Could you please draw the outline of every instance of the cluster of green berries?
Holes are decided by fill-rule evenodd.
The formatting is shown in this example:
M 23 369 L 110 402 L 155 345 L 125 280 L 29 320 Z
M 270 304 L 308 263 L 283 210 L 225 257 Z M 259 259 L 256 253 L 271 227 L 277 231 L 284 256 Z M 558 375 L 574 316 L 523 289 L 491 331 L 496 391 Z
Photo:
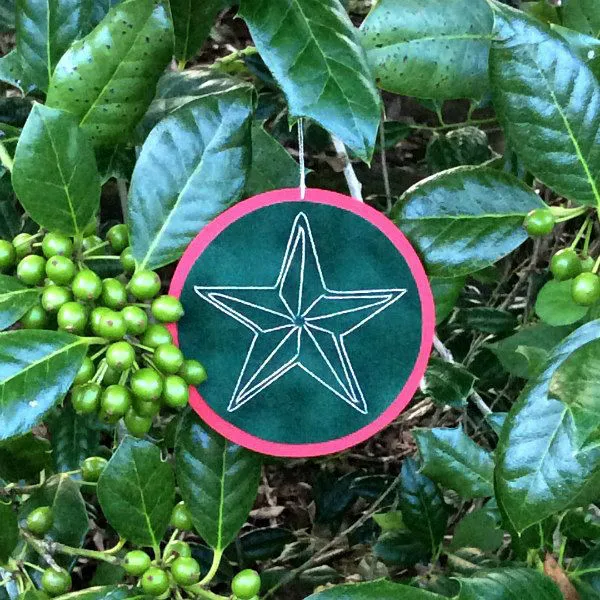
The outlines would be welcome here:
M 600 300 L 600 277 L 597 272 L 596 262 L 591 256 L 580 256 L 574 248 L 565 248 L 555 253 L 550 262 L 550 270 L 555 279 L 559 281 L 571 280 L 571 295 L 574 302 L 583 306 L 592 306 Z M 555 224 L 555 219 L 550 209 L 535 209 L 529 213 L 525 221 L 525 228 L 531 236 L 542 236 L 551 233 Z
M 39 243 L 39 235 L 20 234 L 11 242 L 0 240 L 0 273 L 12 271 L 23 284 L 41 288 L 40 301 L 21 318 L 20 327 L 33 329 L 54 328 L 77 335 L 91 335 L 103 339 L 105 343 L 100 350 L 90 351 L 75 378 L 70 397 L 75 411 L 81 415 L 96 414 L 105 422 L 116 423 L 122 418 L 130 434 L 140 437 L 147 434 L 161 408 L 179 409 L 187 405 L 190 385 L 197 386 L 207 378 L 201 362 L 186 359 L 175 345 L 166 324 L 178 321 L 183 315 L 183 308 L 178 299 L 168 295 L 160 295 L 161 282 L 157 272 L 137 269 L 129 244 L 127 225 L 119 224 L 109 229 L 104 240 L 94 235 L 84 238 L 79 244 L 72 238 L 56 233 L 47 233 Z M 123 271 L 120 276 L 103 279 L 85 263 L 98 250 L 105 254 L 111 250 L 115 259 L 120 261 Z

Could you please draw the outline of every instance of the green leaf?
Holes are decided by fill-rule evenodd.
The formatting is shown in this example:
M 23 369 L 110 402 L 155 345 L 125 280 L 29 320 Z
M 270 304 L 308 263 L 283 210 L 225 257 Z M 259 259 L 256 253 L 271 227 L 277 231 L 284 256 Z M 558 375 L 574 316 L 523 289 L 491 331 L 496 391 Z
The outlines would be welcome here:
M 422 384 L 422 389 L 423 393 L 429 395 L 435 403 L 441 406 L 449 405 L 459 409 L 467 404 L 467 399 L 473 390 L 473 385 L 476 378 L 459 364 L 450 363 L 441 359 L 432 358 L 429 362 Z
M 582 319 L 588 313 L 589 308 L 576 304 L 573 300 L 571 294 L 571 286 L 572 282 L 569 280 L 565 281 L 549 280 L 542 288 L 538 294 L 535 306 L 535 311 L 542 321 L 548 325 L 553 326 L 564 326 L 573 324 Z
M 0 32 L 7 32 L 13 30 L 15 26 L 15 0 L 5 0 L 0 6 Z
M 88 0 L 87 30 L 90 30 L 97 26 L 106 16 L 110 9 L 121 2 L 123 0 Z
M 0 58 L 0 81 L 4 82 L 12 86 L 19 88 L 23 94 L 25 94 L 33 90 L 35 86 L 26 75 L 19 55 L 16 50 L 12 50 L 12 51 Z
M 100 191 L 100 180 L 92 147 L 84 132 L 79 129 L 75 118 L 66 112 L 35 103 L 17 144 L 12 180 L 15 191 L 23 206 L 34 220 L 43 227 L 70 235 L 79 234 L 89 223 L 99 207 Z
M 56 472 L 67 472 L 77 470 L 85 458 L 93 455 L 99 444 L 99 432 L 95 427 L 96 423 L 92 419 L 77 415 L 69 402 L 59 413 L 54 414 L 48 420 L 48 424 L 52 448 L 52 460 Z
M 535 378 L 531 379 L 512 408 L 502 430 L 496 454 L 495 490 L 497 498 L 513 527 L 520 532 L 550 516 L 569 508 L 585 505 L 596 498 L 597 487 L 600 482 L 600 449 L 596 446 L 584 447 L 579 426 L 571 407 L 550 395 L 550 385 L 554 375 L 571 354 L 589 342 L 600 339 L 600 320 L 581 326 L 552 351 L 544 368 Z
M 175 36 L 175 57 L 180 61 L 186 62 L 194 57 L 208 36 L 213 25 L 223 5 L 223 0 L 208 0 L 198 3 L 193 0 L 170 0 L 170 4 Z
M 259 53 L 286 95 L 291 118 L 309 117 L 337 137 L 358 157 L 368 162 L 372 156 L 380 120 L 380 100 L 364 53 L 353 25 L 339 0 L 286 0 L 274 3 L 270 0 L 241 0 L 240 13 L 246 22 Z
M 299 165 L 276 139 L 264 130 L 262 124 L 255 123 L 252 127 L 252 163 L 245 190 L 245 195 L 250 197 L 264 192 L 278 189 L 293 188 L 298 186 L 300 177 Z
M 509 598 L 535 598 L 535 600 L 564 600 L 562 593 L 552 580 L 534 569 L 516 568 L 505 568 L 487 571 L 478 571 L 476 575 L 470 578 L 457 578 L 461 586 L 461 591 L 457 600 L 500 600 L 505 600 Z
M 50 466 L 50 454 L 51 448 L 48 440 L 36 437 L 31 432 L 22 436 L 10 439 L 0 443 L 0 478 L 10 482 L 17 482 L 21 480 L 30 480 L 37 479 L 40 472 Z
M 6 504 L 0 500 L 0 522 L 2 526 L 0 529 L 0 564 L 6 564 L 18 542 L 19 537 L 17 515 L 13 508 L 11 503 Z
M 152 0 L 128 0 L 114 6 L 98 26 L 84 38 L 75 42 L 58 63 L 51 80 L 47 100 L 47 105 L 73 112 L 82 128 L 96 145 L 109 145 L 127 139 L 152 101 L 160 75 L 171 58 L 173 45 L 172 25 L 165 3 Z
M 568 0 L 563 8 L 562 19 L 565 27 L 576 30 L 582 33 L 596 38 L 600 37 L 600 7 L 595 0 Z
M 456 550 L 463 548 L 477 548 L 484 552 L 495 552 L 503 544 L 504 532 L 498 528 L 495 517 L 488 511 L 484 509 L 479 509 L 467 514 L 457 525 L 452 540 L 450 548 Z
M 33 509 L 43 506 L 51 506 L 53 514 L 53 525 L 46 535 L 48 539 L 73 547 L 81 548 L 89 528 L 89 523 L 85 504 L 79 489 L 79 484 L 66 475 L 58 475 L 52 477 L 22 505 L 19 515 L 20 519 L 25 518 Z M 71 556 L 57 554 L 54 559 L 62 566 L 67 567 L 73 560 Z
M 499 412 L 495 413 L 490 413 L 486 415 L 485 419 L 488 423 L 494 432 L 499 436 L 504 425 L 508 413 L 504 412 Z
M 480 98 L 488 87 L 487 65 L 492 33 L 492 14 L 485 0 L 472 0 L 466 3 L 461 0 L 429 0 L 425 3 L 420 0 L 379 0 L 362 25 L 362 37 L 370 64 L 373 66 L 378 83 L 383 89 L 400 94 L 433 99 Z
M 245 522 L 256 498 L 261 470 L 261 461 L 259 456 L 224 439 L 204 425 L 194 412 L 188 410 L 183 416 L 178 432 L 175 449 L 175 459 L 177 479 L 181 495 L 190 510 L 194 526 L 200 535 L 216 552 L 220 552 L 234 540 L 238 532 Z
M 585 508 L 578 508 L 567 512 L 560 524 L 560 531 L 568 538 L 581 540 L 583 539 L 600 540 L 600 517 L 597 513 L 597 508 L 594 504 L 589 507 Z
M 186 105 L 156 125 L 144 144 L 133 173 L 128 204 L 128 220 L 131 230 L 133 253 L 141 268 L 155 269 L 179 259 L 188 244 L 206 224 L 241 197 L 250 167 L 251 144 L 250 131 L 253 102 L 252 92 L 247 88 L 231 92 L 202 98 Z
M 490 71 L 495 106 L 510 142 L 527 169 L 557 193 L 577 202 L 593 205 L 600 203 L 598 180 L 600 169 L 600 85 L 589 68 L 559 35 L 543 24 L 521 12 L 495 3 L 495 35 L 490 56 Z
M 573 327 L 553 327 L 541 322 L 520 328 L 514 335 L 487 345 L 497 357 L 505 369 L 512 375 L 523 378 L 528 378 L 534 374 L 528 361 L 523 360 L 522 348 L 532 348 L 542 351 L 545 355 L 569 334 L 573 331 Z
M 400 487 L 398 495 L 398 505 L 402 513 L 406 525 L 430 550 L 434 551 L 442 541 L 445 532 L 447 520 L 446 506 L 440 491 L 434 482 L 419 472 L 417 463 L 412 458 L 406 458 L 403 463 L 400 476 Z
M 277 527 L 255 529 L 239 537 L 239 548 L 246 562 L 253 562 L 266 560 L 276 558 L 282 553 L 286 545 L 296 541 L 296 535 L 291 531 Z
M 416 246 L 423 256 L 429 275 L 443 277 L 455 277 L 483 269 L 507 255 L 528 239 L 522 223 L 528 211 L 545 206 L 533 191 L 512 175 L 485 167 L 458 167 L 423 180 L 405 192 L 393 209 L 392 214 L 397 224 Z
M 87 343 L 85 339 L 62 332 L 41 330 L 19 330 L 0 333 L 0 421 L 2 425 L 0 432 L 0 441 L 25 433 L 38 423 L 49 410 L 65 396 L 82 363 L 87 351 Z
M 138 545 L 156 547 L 166 532 L 174 504 L 175 490 L 175 481 L 172 467 L 162 460 L 159 448 L 150 442 L 126 437 L 112 457 L 99 479 L 97 489 L 98 499 L 107 520 L 121 536 Z
M 414 534 L 409 531 L 395 531 L 383 533 L 379 538 L 373 548 L 373 555 L 385 563 L 401 568 L 407 568 L 412 567 L 420 562 L 427 563 L 431 556 L 431 551 L 427 544 L 420 540 L 415 538 Z
M 63 54 L 79 34 L 82 26 L 83 9 L 84 3 L 79 0 L 16 0 L 16 41 L 18 54 L 28 79 L 40 89 L 46 91 L 55 66 Z
M 578 55 L 583 62 L 588 65 L 597 78 L 600 76 L 600 40 L 559 25 L 551 25 L 552 29 L 566 41 L 574 52 Z
M 436 324 L 440 324 L 449 316 L 456 304 L 464 287 L 466 280 L 464 277 L 447 278 L 431 277 L 430 283 L 435 302 L 436 318 Z
M 370 582 L 338 586 L 326 589 L 308 596 L 305 600 L 443 600 L 445 597 L 428 591 L 404 585 L 398 584 L 388 581 L 381 580 Z
M 490 453 L 478 445 L 466 435 L 461 427 L 453 429 L 439 428 L 414 430 L 413 434 L 417 443 L 423 462 L 422 473 L 441 485 L 454 490 L 464 499 L 470 499 L 480 497 L 489 497 L 494 495 L 493 482 L 494 461 Z
M 148 600 L 149 596 L 142 591 L 140 587 L 134 587 L 122 585 L 110 585 L 104 586 L 93 587 L 66 594 L 56 597 L 57 600 L 144 600 Z
M 31 288 L 21 284 L 17 278 L 5 275 L 0 275 L 0 330 L 4 330 L 15 323 L 19 319 L 34 305 L 37 303 L 41 290 L 38 288 Z
M 401 511 L 390 511 L 383 513 L 377 513 L 373 515 L 373 519 L 382 530 L 383 532 L 390 531 L 405 530 L 407 529 L 403 519 Z
M 518 325 L 518 321 L 516 316 L 510 312 L 489 307 L 475 307 L 471 308 L 460 309 L 457 314 L 454 322 L 469 329 L 474 329 L 483 333 L 498 334 L 508 332 L 514 330 Z
M 484 131 L 472 126 L 452 130 L 454 131 L 444 134 L 434 133 L 427 146 L 426 153 L 426 161 L 431 173 L 435 173 L 462 165 L 479 165 L 489 161 L 492 157 L 487 135 Z

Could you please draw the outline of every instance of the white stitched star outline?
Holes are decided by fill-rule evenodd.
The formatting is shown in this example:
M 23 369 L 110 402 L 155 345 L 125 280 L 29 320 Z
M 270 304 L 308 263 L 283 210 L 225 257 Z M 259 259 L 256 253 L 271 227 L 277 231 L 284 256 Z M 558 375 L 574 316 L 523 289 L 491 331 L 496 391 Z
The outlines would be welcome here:
M 315 243 L 307 216 L 301 211 L 294 220 L 279 274 L 273 286 L 194 286 L 195 292 L 203 299 L 251 330 L 254 334 L 227 410 L 232 413 L 256 396 L 293 368 L 300 368 L 363 415 L 368 413 L 368 407 L 344 344 L 346 337 L 397 301 L 406 293 L 406 289 L 376 289 L 341 291 L 329 289 L 325 283 Z

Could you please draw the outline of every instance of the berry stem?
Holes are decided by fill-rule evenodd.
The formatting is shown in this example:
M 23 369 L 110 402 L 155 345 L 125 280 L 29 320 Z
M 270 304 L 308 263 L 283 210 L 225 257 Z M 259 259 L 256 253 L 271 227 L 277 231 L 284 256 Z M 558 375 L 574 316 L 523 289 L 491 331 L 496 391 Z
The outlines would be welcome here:
M 127 541 L 125 538 L 120 538 L 118 543 L 113 547 L 107 550 L 104 550 L 104 554 L 106 554 L 110 555 L 118 553 L 125 545 Z
M 109 245 L 110 243 L 111 242 L 106 241 L 93 247 L 86 250 L 82 253 L 82 257 L 84 258 L 96 251 Z
M 107 348 L 107 346 L 104 346 L 97 352 L 90 357 L 91 360 L 93 361 L 100 357 L 100 356 L 106 352 Z
M 593 273 L 597 274 L 600 269 L 600 256 L 599 256 L 596 261 L 592 270 Z
M 108 255 L 101 255 L 85 256 L 84 254 L 83 259 L 87 262 L 94 260 L 120 260 L 120 256 Z
M 583 224 L 577 234 L 570 247 L 573 251 L 576 249 L 581 239 L 586 232 L 591 222 L 590 216 L 587 216 Z
M 589 207 L 584 206 L 575 208 L 566 208 L 558 206 L 559 207 L 550 207 L 550 210 L 555 217 L 556 223 L 567 221 L 582 215 L 588 211 Z
M 97 371 L 92 380 L 93 383 L 101 384 L 104 377 L 108 369 L 108 365 L 106 361 L 106 359 L 102 359 Z
M 126 369 L 121 375 L 119 379 L 119 385 L 124 386 L 129 376 L 130 372 L 131 369 Z
M 591 219 L 586 233 L 582 253 L 584 257 L 587 257 L 589 252 L 589 248 L 594 225 Z

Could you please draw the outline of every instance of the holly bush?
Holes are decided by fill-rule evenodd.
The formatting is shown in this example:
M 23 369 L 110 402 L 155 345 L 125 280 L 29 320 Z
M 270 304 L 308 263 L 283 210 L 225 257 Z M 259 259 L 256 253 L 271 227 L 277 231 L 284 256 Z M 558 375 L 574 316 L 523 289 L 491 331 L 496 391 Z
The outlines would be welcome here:
M 600 3 L 590 0 L 499 2 L 492 0 L 241 0 L 239 7 L 226 0 L 4 0 L 0 6 L 0 332 L 0 600 L 168 598 L 357 600 L 590 599 L 600 599 L 600 81 Z M 304 461 L 262 457 L 219 437 L 188 408 L 189 386 L 200 387 L 210 373 L 174 345 L 171 330 L 185 309 L 168 291 L 173 267 L 197 232 L 233 203 L 263 191 L 297 186 L 305 163 L 309 185 L 348 192 L 386 214 L 413 242 L 430 276 L 436 307 L 435 349 L 416 398 L 396 422 L 364 445 L 339 455 Z

